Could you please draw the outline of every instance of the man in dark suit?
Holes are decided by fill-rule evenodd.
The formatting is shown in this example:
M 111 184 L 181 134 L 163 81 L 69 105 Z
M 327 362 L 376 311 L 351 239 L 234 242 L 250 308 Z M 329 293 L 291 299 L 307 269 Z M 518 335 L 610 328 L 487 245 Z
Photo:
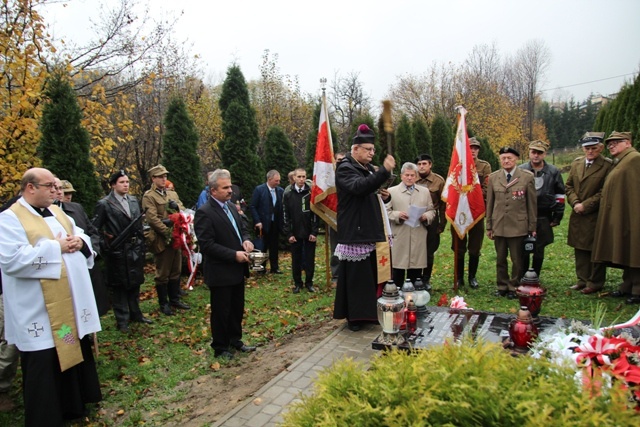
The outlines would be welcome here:
M 254 190 L 252 197 L 251 210 L 255 228 L 258 234 L 263 236 L 265 249 L 269 254 L 269 260 L 271 273 L 278 274 L 283 273 L 279 270 L 278 257 L 278 242 L 279 234 L 283 232 L 282 209 L 283 194 L 284 190 L 279 186 L 280 182 L 280 175 L 278 171 L 274 170 L 270 170 L 267 174 L 267 182 L 257 186 Z
M 208 181 L 211 197 L 195 214 L 194 222 L 196 235 L 204 258 L 204 279 L 210 290 L 212 344 L 215 356 L 227 359 L 233 358 L 232 349 L 243 352 L 255 351 L 255 347 L 245 345 L 242 340 L 242 323 L 244 308 L 245 277 L 249 276 L 249 254 L 253 249 L 249 234 L 234 205 L 229 203 L 232 193 L 231 177 L 228 171 L 219 169 L 213 172 Z

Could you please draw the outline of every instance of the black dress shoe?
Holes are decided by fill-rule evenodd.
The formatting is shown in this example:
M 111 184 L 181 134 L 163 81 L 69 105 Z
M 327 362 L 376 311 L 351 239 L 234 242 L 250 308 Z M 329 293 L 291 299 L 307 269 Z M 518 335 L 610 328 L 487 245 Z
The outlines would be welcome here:
M 457 280 L 457 288 L 459 289 L 463 288 L 465 284 L 463 278 L 462 280 L 461 278 Z
M 132 320 L 132 322 L 148 324 L 153 324 L 153 321 L 143 316 L 144 317 L 142 317 L 138 319 Z
M 216 358 L 218 358 L 226 360 L 230 360 L 234 358 L 234 355 L 230 352 L 226 350 L 225 350 L 218 352 L 216 351 L 214 354 Z
M 359 322 L 350 322 L 349 320 L 348 325 L 348 329 L 352 331 L 356 332 L 361 330 L 361 326 Z
M 635 295 L 625 300 L 626 305 L 627 304 L 640 304 L 640 295 Z
M 315 291 L 315 289 L 312 284 L 308 284 L 310 285 L 306 285 L 306 287 L 308 291 L 309 292 L 314 293 Z
M 503 297 L 507 296 L 508 291 L 506 290 L 497 290 L 494 295 L 497 297 Z
M 176 301 L 178 302 L 172 302 L 171 305 L 173 307 L 185 310 L 189 310 L 190 308 L 190 306 L 180 301 Z
M 278 270 L 271 270 L 271 274 L 283 274 L 283 272 L 282 271 L 277 269 Z
M 432 284 L 431 286 L 430 282 L 426 282 L 424 283 L 425 289 L 427 292 L 431 292 L 432 288 Z
M 515 291 L 508 291 L 506 295 L 507 298 L 510 299 L 517 299 L 518 297 Z
M 301 290 L 301 286 L 295 286 L 293 290 L 294 295 L 295 294 L 298 294 Z
M 469 278 L 469 286 L 473 289 L 477 289 L 479 286 L 479 284 L 476 278 L 474 276 L 473 278 Z
M 160 311 L 164 314 L 168 316 L 170 316 L 174 315 L 174 313 L 171 309 L 169 305 L 170 304 L 165 304 L 160 307 Z
M 120 325 L 119 324 L 118 329 L 121 333 L 128 334 L 130 331 L 128 325 Z
M 628 296 L 629 295 L 619 290 L 617 290 L 610 293 L 609 296 L 616 298 L 620 298 Z
M 243 344 L 241 347 L 237 347 L 235 348 L 236 350 L 237 351 L 245 353 L 257 351 L 255 346 L 248 346 Z
M 183 296 L 187 295 L 187 293 L 184 289 L 180 288 L 179 291 L 179 295 L 182 296 Z

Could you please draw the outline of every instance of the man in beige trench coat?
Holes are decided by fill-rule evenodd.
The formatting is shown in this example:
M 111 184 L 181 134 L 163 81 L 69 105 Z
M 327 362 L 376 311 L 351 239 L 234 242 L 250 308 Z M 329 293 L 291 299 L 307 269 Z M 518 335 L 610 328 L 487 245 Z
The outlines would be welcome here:
M 393 279 L 397 286 L 402 286 L 406 274 L 413 284 L 421 275 L 423 269 L 427 267 L 427 227 L 433 220 L 436 214 L 428 188 L 414 184 L 418 177 L 418 167 L 414 163 L 406 162 L 401 169 L 401 183 L 388 189 L 392 199 L 386 205 L 394 239 L 392 251 Z M 415 227 L 405 223 L 409 218 L 410 206 L 426 208 L 419 218 L 419 222 Z

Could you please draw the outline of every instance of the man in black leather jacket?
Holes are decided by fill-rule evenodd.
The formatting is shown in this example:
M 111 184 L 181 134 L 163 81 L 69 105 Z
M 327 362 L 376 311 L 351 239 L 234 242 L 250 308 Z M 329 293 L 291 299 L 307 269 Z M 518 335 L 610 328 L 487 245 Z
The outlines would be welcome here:
M 107 267 L 108 284 L 111 290 L 113 308 L 118 328 L 123 333 L 129 332 L 129 322 L 152 323 L 152 321 L 144 317 L 139 306 L 140 285 L 144 282 L 145 249 L 140 205 L 137 200 L 129 195 L 129 179 L 124 170 L 120 170 L 112 175 L 109 181 L 112 191 L 97 203 L 93 225 L 101 232 L 100 239 L 101 252 L 105 260 Z
M 528 170 L 534 174 L 534 181 L 537 194 L 537 209 L 536 242 L 532 263 L 528 262 L 530 257 L 526 256 L 525 264 L 527 271 L 532 266 L 539 277 L 544 259 L 544 248 L 555 240 L 552 228 L 560 224 L 564 214 L 565 186 L 560 172 L 554 165 L 547 163 L 544 159 L 549 148 L 548 144 L 539 140 L 529 142 L 529 157 L 530 161 L 518 167 Z

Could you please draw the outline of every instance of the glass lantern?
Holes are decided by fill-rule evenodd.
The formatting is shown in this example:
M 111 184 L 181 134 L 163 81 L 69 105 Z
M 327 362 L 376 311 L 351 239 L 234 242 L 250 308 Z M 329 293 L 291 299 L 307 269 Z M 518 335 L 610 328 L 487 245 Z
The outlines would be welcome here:
M 521 306 L 526 306 L 531 314 L 534 323 L 539 325 L 540 319 L 538 316 L 541 310 L 542 303 L 547 293 L 546 289 L 540 285 L 538 277 L 533 268 L 529 268 L 529 269 L 521 280 L 521 283 L 516 290 L 516 295 L 518 296 Z
M 417 325 L 417 308 L 413 300 L 410 300 L 406 310 L 406 327 L 407 331 L 411 333 L 415 332 Z
M 407 307 L 409 303 L 410 300 L 415 300 L 415 288 L 413 284 L 410 279 L 407 278 L 403 284 L 401 291 L 402 296 L 404 299 L 405 303 L 405 307 Z
M 414 295 L 415 299 L 414 300 L 418 313 L 425 313 L 427 310 L 426 306 L 430 300 L 430 295 L 426 288 L 426 286 L 419 277 L 415 282 L 414 289 L 415 287 Z
M 383 289 L 382 295 L 377 301 L 377 310 L 378 320 L 383 330 L 383 335 L 397 336 L 404 319 L 404 311 L 405 303 L 403 298 L 399 294 L 398 289 L 394 282 L 390 280 L 385 285 Z

